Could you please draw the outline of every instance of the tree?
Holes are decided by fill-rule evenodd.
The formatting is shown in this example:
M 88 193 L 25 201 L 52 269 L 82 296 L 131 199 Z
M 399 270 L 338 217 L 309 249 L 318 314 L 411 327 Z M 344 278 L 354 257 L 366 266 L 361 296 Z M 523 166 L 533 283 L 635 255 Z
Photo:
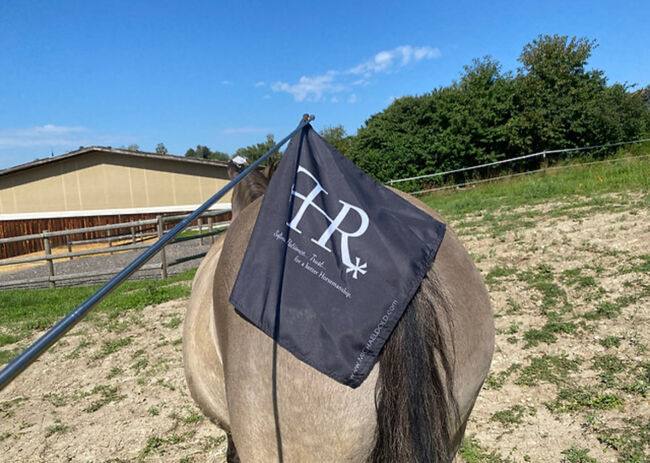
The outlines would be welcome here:
M 156 153 L 159 154 L 165 155 L 168 154 L 168 150 L 167 149 L 163 143 L 158 143 L 155 150 Z
M 342 124 L 337 126 L 329 126 L 324 128 L 319 134 L 324 138 L 340 152 L 344 154 L 348 151 L 353 137 L 348 136 Z
M 211 151 L 209 147 L 198 144 L 195 150 L 191 148 L 185 152 L 185 157 L 192 157 L 205 159 L 209 159 L 221 161 L 227 161 L 231 158 L 228 154 L 218 151 Z
M 251 163 L 258 159 L 269 150 L 275 146 L 274 135 L 269 133 L 266 137 L 266 141 L 240 148 L 236 151 L 233 157 L 240 156 L 246 158 L 250 164 Z M 268 158 L 263 164 L 268 164 L 282 157 L 280 152 L 276 152 Z

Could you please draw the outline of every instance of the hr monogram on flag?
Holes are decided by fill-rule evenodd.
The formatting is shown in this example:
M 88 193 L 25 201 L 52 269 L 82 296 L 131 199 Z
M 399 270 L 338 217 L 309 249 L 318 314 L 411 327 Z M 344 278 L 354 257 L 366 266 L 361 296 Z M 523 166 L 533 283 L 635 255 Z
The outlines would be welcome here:
M 367 270 L 367 262 L 361 262 L 360 256 L 355 256 L 354 264 L 350 255 L 348 239 L 362 236 L 366 231 L 369 225 L 369 218 L 366 212 L 362 209 L 346 202 L 342 200 L 338 200 L 343 206 L 335 218 L 331 218 L 323 209 L 313 202 L 320 193 L 328 194 L 319 181 L 310 171 L 299 165 L 298 167 L 297 174 L 304 174 L 310 178 L 315 182 L 315 186 L 306 196 L 296 191 L 295 190 L 295 184 L 292 186 L 291 195 L 303 201 L 296 214 L 287 225 L 297 233 L 302 234 L 302 231 L 297 227 L 309 207 L 311 207 L 327 219 L 329 226 L 323 231 L 318 240 L 311 238 L 311 241 L 328 252 L 333 252 L 326 245 L 335 232 L 339 232 L 341 236 L 341 245 L 342 261 L 346 267 L 346 273 L 353 272 L 353 278 L 357 280 L 357 273 L 366 274 Z M 347 216 L 350 211 L 355 211 L 359 216 L 361 223 L 358 229 L 351 233 L 340 229 L 339 227 Z

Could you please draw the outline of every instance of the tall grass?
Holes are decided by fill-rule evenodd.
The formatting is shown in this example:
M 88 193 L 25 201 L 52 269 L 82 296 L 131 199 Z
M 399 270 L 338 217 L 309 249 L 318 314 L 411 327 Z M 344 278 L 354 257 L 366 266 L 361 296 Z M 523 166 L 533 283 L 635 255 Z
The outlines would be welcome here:
M 565 200 L 577 197 L 588 197 L 612 192 L 637 191 L 645 193 L 647 201 L 650 188 L 650 156 L 631 160 L 613 159 L 611 163 L 594 164 L 589 166 L 568 165 L 564 168 L 496 182 L 483 184 L 459 191 L 445 191 L 420 198 L 426 203 L 446 217 L 456 218 L 468 213 L 483 212 L 491 212 L 501 208 L 509 209 L 527 205 L 534 205 L 550 201 Z

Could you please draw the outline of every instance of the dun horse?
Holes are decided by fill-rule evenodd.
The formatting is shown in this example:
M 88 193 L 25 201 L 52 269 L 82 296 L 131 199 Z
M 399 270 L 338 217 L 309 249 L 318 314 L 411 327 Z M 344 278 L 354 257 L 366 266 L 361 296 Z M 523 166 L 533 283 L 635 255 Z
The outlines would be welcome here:
M 186 379 L 192 395 L 204 414 L 226 431 L 228 438 L 228 461 L 257 462 L 450 462 L 458 450 L 468 418 L 490 366 L 494 344 L 493 317 L 486 288 L 469 255 L 449 226 L 436 258 L 381 354 L 378 363 L 363 384 L 357 390 L 341 385 L 298 360 L 237 314 L 228 301 L 254 225 L 271 169 L 252 173 L 235 188 L 233 196 L 233 221 L 226 235 L 214 244 L 196 272 L 184 326 L 183 343 Z M 417 199 L 395 191 L 414 205 L 441 220 L 438 215 Z M 239 169 L 232 163 L 228 173 L 237 174 Z

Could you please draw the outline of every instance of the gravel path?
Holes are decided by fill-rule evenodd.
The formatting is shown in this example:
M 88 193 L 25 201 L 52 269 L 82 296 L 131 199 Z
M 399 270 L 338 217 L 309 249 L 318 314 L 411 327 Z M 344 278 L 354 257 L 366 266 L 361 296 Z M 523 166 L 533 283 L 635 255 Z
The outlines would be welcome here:
M 135 251 L 118 253 L 111 255 L 77 258 L 73 260 L 58 261 L 54 262 L 54 271 L 55 275 L 94 273 L 102 271 L 118 273 L 147 249 L 141 249 Z M 201 263 L 201 258 L 188 260 L 172 265 L 173 261 L 182 260 L 194 256 L 203 256 L 208 250 L 210 246 L 210 238 L 204 238 L 205 245 L 201 245 L 199 240 L 194 240 L 177 243 L 166 246 L 166 250 L 168 266 L 168 274 L 173 275 L 189 269 L 196 268 Z M 0 272 L 0 282 L 23 280 L 32 280 L 48 276 L 48 267 L 44 264 L 11 272 Z M 108 281 L 112 275 L 90 276 L 78 279 L 57 281 L 57 286 L 78 285 L 84 285 Z M 137 271 L 130 279 L 160 278 L 160 270 L 152 269 Z M 48 287 L 48 282 L 28 282 L 13 287 L 29 288 Z M 144 265 L 160 264 L 160 255 L 159 253 Z M 0 289 L 9 289 L 4 284 Z

